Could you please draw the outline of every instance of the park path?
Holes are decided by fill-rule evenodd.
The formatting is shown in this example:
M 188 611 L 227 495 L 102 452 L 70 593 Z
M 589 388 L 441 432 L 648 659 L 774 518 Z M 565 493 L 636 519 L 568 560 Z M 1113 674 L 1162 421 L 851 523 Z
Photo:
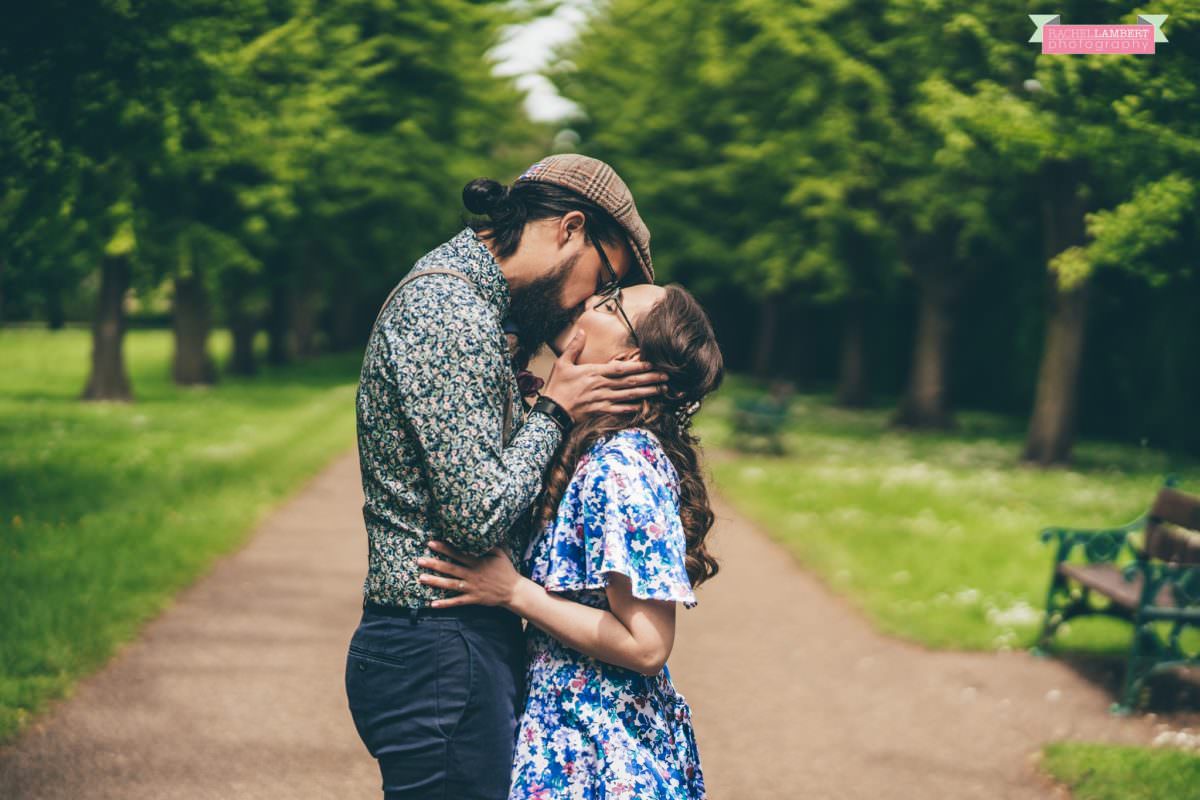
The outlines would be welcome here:
M 1111 718 L 1105 711 L 1111 698 L 1059 663 L 1012 655 L 933 653 L 876 635 L 865 621 L 800 569 L 791 557 L 719 499 L 712 547 L 724 563 L 720 577 L 698 591 L 699 607 L 684 613 L 671 666 L 676 683 L 693 707 L 703 764 L 714 800 L 902 798 L 1048 798 L 1056 796 L 1037 776 L 1030 758 L 1046 740 L 1069 738 L 1148 743 L 1154 734 L 1152 720 Z M 345 705 L 342 681 L 345 648 L 358 617 L 366 554 L 356 457 L 352 453 L 340 458 L 266 519 L 244 548 L 219 562 L 110 663 L 0 752 L 0 798 L 151 800 L 372 798 L 377 796 L 377 768 L 361 747 Z

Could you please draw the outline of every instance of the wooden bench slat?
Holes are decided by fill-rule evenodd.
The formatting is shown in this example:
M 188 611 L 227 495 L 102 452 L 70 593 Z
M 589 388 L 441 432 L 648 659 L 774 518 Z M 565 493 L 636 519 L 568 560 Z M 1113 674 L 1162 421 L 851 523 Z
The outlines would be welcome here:
M 1144 551 L 1149 557 L 1178 564 L 1200 564 L 1200 533 L 1193 532 L 1166 522 L 1152 521 L 1146 526 Z
M 1159 520 L 1173 524 L 1194 531 L 1200 531 L 1200 498 L 1192 496 L 1173 488 L 1163 488 L 1159 492 L 1151 509 L 1150 516 Z
M 1136 610 L 1140 601 L 1143 579 L 1139 573 L 1132 581 L 1126 581 L 1121 568 L 1108 564 L 1078 564 L 1063 562 L 1057 567 L 1060 573 L 1101 594 L 1127 609 Z M 1175 607 L 1169 588 L 1164 585 L 1155 599 L 1155 605 L 1168 608 Z

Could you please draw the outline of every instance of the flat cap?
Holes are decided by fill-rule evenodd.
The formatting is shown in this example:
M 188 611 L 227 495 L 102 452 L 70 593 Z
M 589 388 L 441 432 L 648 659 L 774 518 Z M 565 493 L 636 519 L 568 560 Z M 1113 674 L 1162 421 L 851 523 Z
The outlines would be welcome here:
M 654 276 L 650 247 L 650 232 L 637 211 L 633 196 L 626 184 L 611 166 L 601 160 L 578 154 L 557 154 L 546 157 L 531 166 L 513 182 L 532 181 L 554 184 L 574 191 L 607 211 L 625 231 L 632 251 L 647 281 L 653 284 Z

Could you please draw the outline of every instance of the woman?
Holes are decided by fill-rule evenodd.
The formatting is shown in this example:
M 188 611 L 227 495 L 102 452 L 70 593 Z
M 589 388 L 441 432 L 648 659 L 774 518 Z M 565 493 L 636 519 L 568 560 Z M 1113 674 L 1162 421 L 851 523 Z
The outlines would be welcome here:
M 461 593 L 435 604 L 442 607 L 464 604 L 501 605 L 527 619 L 527 698 L 518 730 L 510 800 L 596 798 L 704 798 L 705 789 L 687 703 L 672 685 L 666 662 L 674 640 L 676 602 L 695 607 L 694 586 L 715 575 L 718 566 L 703 544 L 713 520 L 689 422 L 703 397 L 718 386 L 723 376 L 722 358 L 709 321 L 698 303 L 682 287 L 642 285 L 596 297 L 575 324 L 588 334 L 580 361 L 602 362 L 614 357 L 646 360 L 669 376 L 665 395 L 645 401 L 633 415 L 600 415 L 578 422 L 550 470 L 536 513 L 541 528 L 525 552 L 522 577 L 499 549 L 475 558 L 437 541 L 430 546 L 454 561 L 423 558 L 421 581 Z M 575 333 L 571 329 L 555 344 L 558 349 Z

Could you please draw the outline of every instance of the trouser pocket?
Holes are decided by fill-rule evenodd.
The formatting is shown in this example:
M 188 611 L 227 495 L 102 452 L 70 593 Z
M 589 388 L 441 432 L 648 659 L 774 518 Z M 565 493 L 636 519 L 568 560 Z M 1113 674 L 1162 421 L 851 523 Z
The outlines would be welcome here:
M 457 782 L 451 757 L 452 739 L 462 724 L 472 701 L 476 675 L 471 650 L 456 619 L 420 620 L 414 623 L 388 619 L 363 621 L 348 647 L 345 676 L 347 699 L 355 726 L 368 751 L 379 761 L 386 796 L 401 798 L 458 798 L 447 788 Z
M 419 687 L 414 685 L 405 660 L 392 655 L 370 651 L 352 645 L 347 655 L 345 681 L 348 703 L 355 726 L 369 753 L 378 758 L 389 742 L 399 737 L 411 737 L 418 733 L 420 711 L 418 702 L 413 702 L 420 694 Z
M 346 691 L 355 725 L 367 749 L 379 761 L 386 797 L 425 800 L 503 800 L 507 795 L 517 710 L 514 706 L 523 680 L 523 643 L 518 619 L 498 623 L 444 618 L 410 620 L 366 615 L 351 641 L 346 664 Z
M 403 736 L 445 738 L 452 737 L 462 721 L 471 701 L 476 679 L 469 646 L 460 631 L 441 625 L 428 640 L 404 656 L 367 650 L 352 645 L 348 652 L 346 668 L 346 688 L 350 709 L 361 736 L 374 755 L 379 748 L 378 740 Z
M 440 733 L 447 738 L 453 737 L 464 717 L 474 694 L 476 675 L 470 646 L 462 630 L 458 626 L 443 625 L 440 629 L 436 645 L 437 652 L 435 670 L 433 675 L 437 708 L 436 724 Z

